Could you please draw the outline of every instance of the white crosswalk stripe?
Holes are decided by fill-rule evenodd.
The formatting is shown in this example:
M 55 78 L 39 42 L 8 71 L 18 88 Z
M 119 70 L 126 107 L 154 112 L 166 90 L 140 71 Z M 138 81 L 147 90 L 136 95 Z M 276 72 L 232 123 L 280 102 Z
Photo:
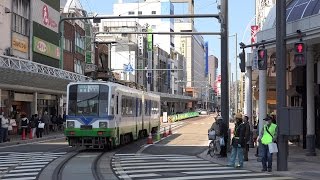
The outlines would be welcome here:
M 284 180 L 295 179 L 291 177 L 277 177 L 270 174 L 266 173 L 253 172 L 245 169 L 238 169 L 227 167 L 207 161 L 197 157 L 192 156 L 178 155 L 161 155 L 139 154 L 115 154 L 112 160 L 112 167 L 119 179 L 145 180 L 194 180 L 217 179 L 241 179 L 274 180 Z
M 32 152 L 28 153 L 10 152 L 1 152 L 0 155 L 0 179 L 3 180 L 32 180 L 37 179 L 37 175 L 38 176 L 40 171 L 48 164 L 57 158 L 58 158 L 66 154 L 66 152 L 53 153 L 47 152 Z

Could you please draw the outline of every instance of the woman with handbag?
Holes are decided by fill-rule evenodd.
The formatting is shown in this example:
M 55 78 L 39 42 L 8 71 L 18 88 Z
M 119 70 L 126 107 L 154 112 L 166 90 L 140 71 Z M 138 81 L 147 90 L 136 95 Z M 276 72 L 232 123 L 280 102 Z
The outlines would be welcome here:
M 38 118 L 38 120 L 36 124 L 37 129 L 36 132 L 37 138 L 42 138 L 42 134 L 44 130 L 45 124 L 42 120 Z

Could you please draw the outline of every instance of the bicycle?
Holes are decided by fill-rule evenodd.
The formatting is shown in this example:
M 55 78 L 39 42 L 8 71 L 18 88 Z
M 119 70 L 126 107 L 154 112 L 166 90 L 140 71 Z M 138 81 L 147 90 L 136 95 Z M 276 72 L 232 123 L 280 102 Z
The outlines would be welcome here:
M 216 137 L 215 132 L 211 132 L 213 131 L 209 132 L 208 131 L 208 136 L 209 140 L 211 140 L 208 147 L 208 150 L 207 155 L 208 153 L 211 157 L 215 157 L 213 156 L 220 154 L 221 149 L 220 147 L 220 143 L 219 145 L 220 140 L 216 138 L 217 136 Z

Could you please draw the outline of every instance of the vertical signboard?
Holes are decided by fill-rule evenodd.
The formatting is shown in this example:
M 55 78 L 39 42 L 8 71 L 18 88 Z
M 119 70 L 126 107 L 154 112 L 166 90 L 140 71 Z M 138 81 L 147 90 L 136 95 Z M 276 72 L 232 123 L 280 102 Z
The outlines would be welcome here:
M 253 44 L 257 42 L 257 38 L 256 35 L 259 30 L 259 26 L 255 25 L 253 26 L 251 26 L 251 44 Z M 255 47 L 252 47 L 253 54 L 252 63 L 252 70 L 254 70 L 258 69 L 258 62 L 257 49 L 256 51 Z
M 205 42 L 205 64 L 206 62 L 205 67 L 205 75 L 207 78 L 208 74 L 208 65 L 209 67 L 208 62 L 208 42 Z

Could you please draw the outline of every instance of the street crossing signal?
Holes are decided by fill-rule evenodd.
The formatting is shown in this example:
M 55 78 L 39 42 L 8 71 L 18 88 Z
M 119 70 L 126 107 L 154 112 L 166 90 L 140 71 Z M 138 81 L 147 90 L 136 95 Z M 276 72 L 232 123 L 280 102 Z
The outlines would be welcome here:
M 239 55 L 240 61 L 239 65 L 240 67 L 241 72 L 245 72 L 245 51 L 243 50 Z
M 258 69 L 261 70 L 267 70 L 267 50 L 265 49 L 259 49 L 258 52 Z
M 296 66 L 305 66 L 306 64 L 305 49 L 305 43 L 303 42 L 297 42 L 296 44 L 295 42 L 294 49 L 294 53 L 295 51 L 294 57 L 294 61 Z

